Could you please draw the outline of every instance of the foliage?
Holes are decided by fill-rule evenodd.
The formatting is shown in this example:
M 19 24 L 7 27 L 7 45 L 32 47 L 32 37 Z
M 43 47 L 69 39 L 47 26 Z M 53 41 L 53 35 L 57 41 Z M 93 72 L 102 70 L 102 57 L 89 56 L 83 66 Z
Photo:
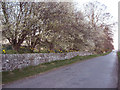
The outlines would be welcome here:
M 113 42 L 112 35 L 112 27 L 113 27 L 115 23 L 111 23 L 110 21 L 113 17 L 109 13 L 105 11 L 106 7 L 106 6 L 98 2 L 90 2 L 85 5 L 85 8 L 83 12 L 79 10 L 77 11 L 76 12 L 74 3 L 70 2 L 19 2 L 1 2 L 0 5 L 1 9 L 0 10 L 1 21 L 2 21 L 1 25 L 3 29 L 2 31 L 3 35 L 3 37 L 7 39 L 11 45 L 12 46 L 12 50 L 16 50 L 18 52 L 22 53 L 26 53 L 31 52 L 29 53 L 38 52 L 45 52 L 40 50 L 40 47 L 47 47 L 48 52 L 56 53 L 58 52 L 60 53 L 72 50 L 77 51 L 82 51 L 87 50 L 92 52 L 99 53 L 106 51 L 109 51 L 113 49 L 112 40 Z M 30 48 L 24 51 L 21 48 L 22 44 L 26 44 L 24 45 Z M 34 49 L 36 49 L 37 46 L 39 49 L 38 51 Z
M 15 50 L 8 50 L 7 49 L 6 54 L 16 54 L 19 53 Z
M 118 58 L 120 61 L 120 52 L 117 52 Z
M 117 52 L 118 60 L 118 90 L 120 89 L 120 51 Z

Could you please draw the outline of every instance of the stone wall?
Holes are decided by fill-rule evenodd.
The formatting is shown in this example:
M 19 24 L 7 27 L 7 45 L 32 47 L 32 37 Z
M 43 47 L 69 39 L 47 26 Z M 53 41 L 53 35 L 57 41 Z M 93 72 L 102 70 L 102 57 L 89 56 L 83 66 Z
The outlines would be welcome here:
M 2 71 L 11 71 L 15 69 L 18 69 L 26 67 L 31 65 L 34 66 L 42 63 L 49 62 L 57 60 L 60 60 L 69 59 L 73 57 L 78 55 L 81 56 L 90 55 L 93 53 L 83 52 L 71 52 L 67 53 L 39 53 L 29 54 L 31 53 L 27 54 L 2 54 Z

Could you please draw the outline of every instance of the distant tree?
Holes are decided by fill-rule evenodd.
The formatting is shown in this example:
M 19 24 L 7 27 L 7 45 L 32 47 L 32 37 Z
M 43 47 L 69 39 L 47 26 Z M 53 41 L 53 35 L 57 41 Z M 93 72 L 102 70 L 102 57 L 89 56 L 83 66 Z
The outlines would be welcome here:
M 111 29 L 110 29 L 105 32 L 104 30 L 106 30 L 106 27 L 110 27 L 109 28 L 114 26 L 115 24 L 115 22 L 111 22 L 112 18 L 111 14 L 105 11 L 107 7 L 103 4 L 99 3 L 101 2 L 94 1 L 96 2 L 90 2 L 84 5 L 85 9 L 84 12 L 85 20 L 87 20 L 89 25 L 88 28 L 89 26 L 88 30 L 90 30 L 90 34 L 89 32 L 90 37 L 92 40 L 95 46 L 94 50 L 97 51 L 95 50 L 102 52 L 100 51 L 104 51 L 103 48 L 104 50 L 104 45 L 105 43 L 103 42 L 107 42 L 111 43 L 110 47 L 111 45 L 112 47 L 112 43 L 111 42 L 113 41 L 112 37 L 113 36 L 108 36 L 108 33 L 111 34 L 113 33 Z M 107 37 L 107 40 L 106 38 Z M 108 38 L 109 37 L 109 40 Z

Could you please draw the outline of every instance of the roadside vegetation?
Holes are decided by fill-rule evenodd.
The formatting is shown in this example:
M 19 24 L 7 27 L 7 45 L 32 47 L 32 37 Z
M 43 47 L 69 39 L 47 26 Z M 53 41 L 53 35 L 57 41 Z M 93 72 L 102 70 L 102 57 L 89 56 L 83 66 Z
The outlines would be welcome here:
M 117 52 L 118 58 L 118 90 L 120 90 L 120 51 Z
M 111 52 L 107 52 L 107 53 L 96 55 L 82 56 L 77 56 L 70 59 L 62 60 L 54 61 L 46 63 L 40 64 L 36 66 L 29 66 L 25 68 L 21 69 L 18 69 L 11 71 L 2 72 L 2 82 L 3 84 L 17 80 L 27 77 L 41 73 L 54 69 L 59 67 L 72 64 L 78 62 L 89 59 L 100 56 L 106 55 L 110 53 Z
M 19 51 L 13 50 L 11 45 L 7 44 L 3 45 L 2 46 L 2 54 L 19 54 L 32 53 L 63 53 L 74 52 L 81 51 L 79 50 L 71 50 L 59 49 L 61 50 L 57 49 L 53 49 L 53 50 L 48 49 L 40 50 L 41 51 L 36 50 L 32 51 L 29 47 L 25 46 L 21 46 Z

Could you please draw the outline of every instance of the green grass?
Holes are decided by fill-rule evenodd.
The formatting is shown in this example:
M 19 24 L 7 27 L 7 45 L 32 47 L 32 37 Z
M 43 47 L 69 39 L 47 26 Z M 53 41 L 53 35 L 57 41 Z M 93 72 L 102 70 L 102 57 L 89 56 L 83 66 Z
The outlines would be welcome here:
M 120 90 L 120 52 L 117 52 L 118 60 L 118 90 Z
M 119 62 L 120 60 L 120 52 L 117 52 L 118 58 Z
M 24 78 L 30 76 L 35 75 L 39 73 L 45 72 L 52 69 L 57 68 L 61 66 L 69 65 L 70 64 L 81 61 L 93 58 L 94 57 L 106 55 L 110 53 L 111 52 L 107 52 L 107 53 L 99 55 L 95 55 L 83 56 L 77 56 L 70 59 L 62 60 L 54 61 L 46 63 L 40 64 L 36 66 L 29 66 L 25 68 L 21 69 L 18 69 L 11 71 L 2 72 L 2 83 L 5 83 L 3 84 L 10 82 Z

